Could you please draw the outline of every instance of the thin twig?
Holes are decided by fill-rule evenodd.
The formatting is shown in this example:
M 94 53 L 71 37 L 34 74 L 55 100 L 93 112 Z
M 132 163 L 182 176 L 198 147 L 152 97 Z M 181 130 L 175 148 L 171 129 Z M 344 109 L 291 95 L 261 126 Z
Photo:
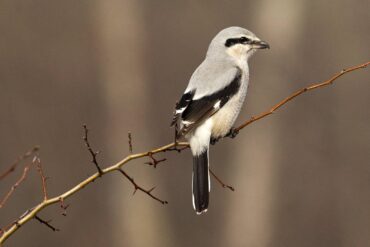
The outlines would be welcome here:
M 129 149 L 129 153 L 132 154 L 133 152 L 132 137 L 132 136 L 131 132 L 128 132 L 128 139 Z
M 15 170 L 17 165 L 23 160 L 24 160 L 31 156 L 36 152 L 39 150 L 39 146 L 38 146 L 33 147 L 33 148 L 22 155 L 18 157 L 8 169 L 0 175 L 0 180 L 1 180 L 7 176 Z
M 152 192 L 155 188 L 156 187 L 150 188 L 152 189 L 147 190 L 143 188 L 136 183 L 133 178 L 129 176 L 126 172 L 121 169 L 118 169 L 119 172 L 125 177 L 129 180 L 134 187 L 134 190 L 133 194 L 135 194 L 137 190 L 139 190 L 145 193 L 152 198 L 157 201 L 161 203 L 162 204 L 168 204 L 168 202 L 164 200 L 162 200 L 152 194 Z
M 33 163 L 30 163 L 24 167 L 23 172 L 19 179 L 16 182 L 10 189 L 1 201 L 0 204 L 0 210 L 3 207 L 9 198 L 20 184 L 25 180 L 30 169 Z
M 66 211 L 69 206 L 69 204 L 65 205 L 64 203 L 64 199 L 62 198 L 60 198 L 60 208 L 62 209 L 62 213 L 60 213 L 64 216 L 67 216 L 67 211 Z
M 223 188 L 227 188 L 231 190 L 231 191 L 235 191 L 234 187 L 226 184 L 210 169 L 209 170 L 211 174 L 216 180 Z
M 159 160 L 154 157 L 153 153 L 149 152 L 148 157 L 152 160 L 144 163 L 151 166 L 154 166 L 152 167 L 156 168 L 158 164 L 167 160 L 166 158 L 160 159 Z
M 83 125 L 84 130 L 84 134 L 83 139 L 86 145 L 86 146 L 92 157 L 92 163 L 94 164 L 98 171 L 100 177 L 103 173 L 102 170 L 99 165 L 96 158 L 99 153 L 94 151 L 93 150 L 88 140 L 88 131 L 89 131 L 86 124 Z
M 35 217 L 35 215 L 41 211 L 45 208 L 53 204 L 59 203 L 62 198 L 64 200 L 75 194 L 97 179 L 99 177 L 111 172 L 119 170 L 130 161 L 144 157 L 148 157 L 150 153 L 151 154 L 155 154 L 173 150 L 175 148 L 180 147 L 184 147 L 188 148 L 189 144 L 185 142 L 181 142 L 177 143 L 174 142 L 152 150 L 151 151 L 128 155 L 127 157 L 115 164 L 106 168 L 101 170 L 101 172 L 96 173 L 87 178 L 69 190 L 55 197 L 49 199 L 40 203 L 31 209 L 25 212 L 11 227 L 4 231 L 0 238 L 0 244 L 4 243 L 4 242 L 22 226 Z M 369 61 L 365 63 L 357 66 L 352 67 L 341 72 L 337 74 L 327 81 L 321 82 L 308 87 L 310 89 L 303 89 L 303 91 L 311 90 L 322 87 L 333 82 L 341 76 L 345 74 L 362 68 L 366 68 L 370 63 Z M 240 130 L 244 128 L 248 125 L 258 120 L 271 114 L 270 110 L 257 116 L 252 118 L 241 125 L 236 129 Z M 298 91 L 297 95 L 293 94 L 293 96 L 288 97 L 271 108 L 273 112 L 292 99 L 303 93 L 303 92 Z
M 51 220 L 46 221 L 39 217 L 40 216 L 35 215 L 34 219 L 35 219 L 49 228 L 53 231 L 56 232 L 54 231 L 59 231 L 59 229 L 55 227 L 50 224 Z
M 47 194 L 47 190 L 46 183 L 47 177 L 45 177 L 42 167 L 41 163 L 40 158 L 35 156 L 34 159 L 35 162 L 37 162 L 37 170 L 40 176 L 42 187 L 42 188 L 44 199 L 45 202 L 48 198 Z

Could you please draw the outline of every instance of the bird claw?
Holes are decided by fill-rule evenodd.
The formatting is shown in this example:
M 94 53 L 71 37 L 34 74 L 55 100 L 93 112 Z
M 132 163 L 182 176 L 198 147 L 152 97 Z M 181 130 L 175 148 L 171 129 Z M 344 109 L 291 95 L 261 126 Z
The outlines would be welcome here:
M 213 136 L 210 140 L 210 144 L 213 145 L 214 145 L 221 139 L 219 138 L 213 138 Z
M 235 138 L 238 134 L 239 132 L 240 131 L 235 128 L 231 128 L 228 134 L 226 135 L 232 138 Z

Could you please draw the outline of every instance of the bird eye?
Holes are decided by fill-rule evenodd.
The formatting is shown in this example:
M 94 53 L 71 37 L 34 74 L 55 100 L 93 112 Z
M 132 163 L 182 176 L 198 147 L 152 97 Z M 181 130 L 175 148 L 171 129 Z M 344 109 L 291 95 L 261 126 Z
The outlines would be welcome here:
M 251 40 L 249 38 L 245 37 L 242 37 L 239 39 L 240 43 L 244 44 L 248 44 Z
M 227 39 L 225 45 L 226 47 L 230 47 L 237 44 L 249 44 L 251 43 L 251 39 L 247 38 L 248 37 L 242 36 L 244 37 L 236 38 Z

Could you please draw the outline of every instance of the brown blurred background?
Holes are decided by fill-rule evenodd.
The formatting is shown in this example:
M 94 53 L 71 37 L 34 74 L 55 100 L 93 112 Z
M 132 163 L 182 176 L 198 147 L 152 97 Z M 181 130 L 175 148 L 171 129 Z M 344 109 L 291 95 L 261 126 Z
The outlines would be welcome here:
M 16 157 L 37 144 L 41 146 L 40 156 L 47 176 L 50 195 L 56 195 L 70 188 L 95 171 L 82 140 L 82 124 L 86 122 L 92 130 L 90 136 L 93 147 L 102 151 L 98 160 L 105 167 L 128 155 L 127 130 L 133 133 L 134 151 L 142 151 L 170 142 L 174 132 L 169 127 L 173 107 L 185 88 L 193 71 L 203 59 L 209 42 L 219 30 L 232 25 L 246 27 L 271 44 L 271 50 L 258 52 L 251 61 L 251 84 L 247 100 L 238 122 L 267 109 L 293 91 L 310 83 L 326 79 L 337 71 L 369 60 L 370 21 L 369 0 L 313 1 L 309 0 L 255 1 L 136 1 L 132 0 L 32 1 L 2 0 L 0 6 L 0 170 L 5 170 Z M 111 174 L 96 182 L 66 202 L 70 204 L 67 217 L 61 216 L 59 206 L 50 207 L 39 215 L 46 219 L 53 219 L 53 224 L 62 230 L 56 233 L 32 220 L 9 239 L 6 246 L 154 246 L 279 246 L 370 246 L 370 97 L 369 69 L 355 72 L 340 79 L 336 85 L 313 92 L 298 98 L 275 114 L 248 127 L 234 140 L 226 140 L 211 148 L 211 164 L 217 174 L 237 189 L 233 192 L 223 189 L 213 180 L 210 209 L 206 215 L 196 216 L 191 206 L 191 157 L 188 151 L 181 154 L 166 154 L 167 161 L 156 169 L 143 165 L 144 159 L 131 163 L 126 169 L 142 185 L 148 188 L 156 184 L 155 194 L 170 202 L 165 207 L 139 192 L 132 196 L 132 186 L 118 174 Z M 39 176 L 34 170 L 0 212 L 0 226 L 5 225 L 42 199 Z M 22 173 L 20 168 L 0 183 L 1 197 Z

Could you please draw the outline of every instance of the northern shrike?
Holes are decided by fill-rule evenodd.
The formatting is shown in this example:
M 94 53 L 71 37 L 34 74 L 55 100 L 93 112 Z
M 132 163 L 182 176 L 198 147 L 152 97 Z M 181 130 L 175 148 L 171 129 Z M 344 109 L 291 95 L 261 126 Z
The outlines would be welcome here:
M 262 49 L 269 48 L 269 44 L 259 39 L 255 34 L 241 27 L 230 27 L 221 31 L 214 37 L 209 46 L 205 59 L 199 66 L 192 75 L 185 91 L 180 100 L 176 105 L 173 120 L 171 125 L 176 127 L 176 138 L 185 137 L 189 142 L 193 157 L 193 174 L 192 181 L 193 205 L 197 215 L 207 211 L 209 200 L 210 183 L 209 172 L 208 152 L 211 139 L 218 139 L 223 137 L 229 133 L 240 111 L 247 92 L 249 77 L 248 59 L 254 54 L 257 49 Z

